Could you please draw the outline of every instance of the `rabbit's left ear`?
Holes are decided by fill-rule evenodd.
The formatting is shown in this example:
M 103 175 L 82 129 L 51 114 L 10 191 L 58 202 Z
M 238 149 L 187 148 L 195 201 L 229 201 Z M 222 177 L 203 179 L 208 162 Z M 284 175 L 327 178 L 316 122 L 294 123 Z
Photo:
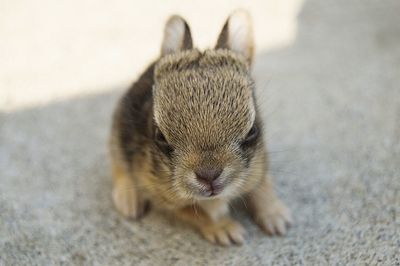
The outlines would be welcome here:
M 169 19 L 166 24 L 164 32 L 164 38 L 162 43 L 161 52 L 162 56 L 173 53 L 183 50 L 192 49 L 193 47 L 191 34 L 189 26 L 183 18 L 177 15 L 172 15 Z
M 237 10 L 230 15 L 225 24 L 219 36 L 215 49 L 229 49 L 244 56 L 250 65 L 253 57 L 254 49 L 254 45 L 252 23 L 250 15 L 247 11 L 243 10 Z

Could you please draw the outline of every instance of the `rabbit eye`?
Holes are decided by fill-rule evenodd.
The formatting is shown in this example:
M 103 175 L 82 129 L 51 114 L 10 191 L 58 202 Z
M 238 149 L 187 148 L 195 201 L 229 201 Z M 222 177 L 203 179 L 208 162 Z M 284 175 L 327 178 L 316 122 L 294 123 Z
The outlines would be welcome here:
M 253 143 L 257 138 L 259 134 L 259 130 L 257 126 L 254 124 L 246 136 L 242 143 L 244 145 L 248 145 Z
M 158 147 L 165 155 L 170 156 L 173 151 L 173 149 L 171 145 L 169 144 L 164 135 L 157 127 L 155 130 L 155 142 Z
M 155 139 L 157 142 L 162 143 L 168 144 L 168 143 L 163 133 L 157 128 L 156 127 L 155 134 Z

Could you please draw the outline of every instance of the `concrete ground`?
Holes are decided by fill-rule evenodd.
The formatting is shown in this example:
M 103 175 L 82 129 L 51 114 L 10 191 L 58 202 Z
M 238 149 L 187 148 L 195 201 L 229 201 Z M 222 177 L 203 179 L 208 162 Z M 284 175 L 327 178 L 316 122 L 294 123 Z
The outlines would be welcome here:
M 315 1 L 145 1 L 36 1 L 17 0 L 0 2 L 0 265 L 295 265 L 400 265 L 400 2 L 395 0 L 375 1 Z M 186 17 L 192 26 L 194 37 L 203 47 L 213 43 L 228 13 L 238 6 L 248 7 L 254 17 L 258 51 L 254 73 L 257 80 L 259 101 L 265 116 L 272 169 L 278 193 L 291 208 L 296 222 L 285 238 L 266 238 L 240 211 L 236 214 L 249 231 L 246 245 L 239 247 L 222 248 L 210 245 L 190 229 L 153 212 L 138 222 L 126 221 L 117 214 L 110 199 L 111 180 L 106 145 L 111 113 L 120 95 L 151 59 L 157 56 L 161 39 L 162 26 L 168 15 L 177 12 Z

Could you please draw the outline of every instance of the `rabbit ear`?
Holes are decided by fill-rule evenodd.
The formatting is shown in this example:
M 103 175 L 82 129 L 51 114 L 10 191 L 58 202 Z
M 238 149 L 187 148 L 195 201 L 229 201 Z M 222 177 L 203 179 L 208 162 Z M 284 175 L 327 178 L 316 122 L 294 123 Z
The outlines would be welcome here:
M 166 24 L 164 31 L 164 38 L 162 43 L 161 52 L 162 56 L 173 53 L 183 50 L 192 49 L 193 47 L 192 43 L 192 39 L 189 26 L 183 18 L 177 15 L 175 15 L 170 17 Z
M 247 11 L 243 10 L 237 10 L 231 14 L 227 20 L 219 36 L 215 49 L 229 49 L 244 56 L 251 65 L 254 49 L 254 44 L 252 27 L 252 23 L 250 15 Z

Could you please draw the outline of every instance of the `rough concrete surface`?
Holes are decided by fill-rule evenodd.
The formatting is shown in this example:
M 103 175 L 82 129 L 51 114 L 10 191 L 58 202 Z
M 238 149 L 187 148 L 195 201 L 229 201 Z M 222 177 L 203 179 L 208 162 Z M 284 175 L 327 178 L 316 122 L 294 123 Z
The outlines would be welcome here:
M 327 265 L 400 265 L 400 260 L 400 1 L 332 1 L 157 1 L 31 1 L 17 0 L 0 2 L 0 265 Z M 122 91 L 158 53 L 163 23 L 170 13 L 179 12 L 189 20 L 195 37 L 203 45 L 211 44 L 228 13 L 238 6 L 248 7 L 254 16 L 258 51 L 254 73 L 257 80 L 259 101 L 265 116 L 272 170 L 278 193 L 293 211 L 295 223 L 286 237 L 267 238 L 240 211 L 236 214 L 249 231 L 246 244 L 241 247 L 222 248 L 210 245 L 191 229 L 153 212 L 138 222 L 126 221 L 117 214 L 110 199 L 111 180 L 106 145 L 111 113 Z

